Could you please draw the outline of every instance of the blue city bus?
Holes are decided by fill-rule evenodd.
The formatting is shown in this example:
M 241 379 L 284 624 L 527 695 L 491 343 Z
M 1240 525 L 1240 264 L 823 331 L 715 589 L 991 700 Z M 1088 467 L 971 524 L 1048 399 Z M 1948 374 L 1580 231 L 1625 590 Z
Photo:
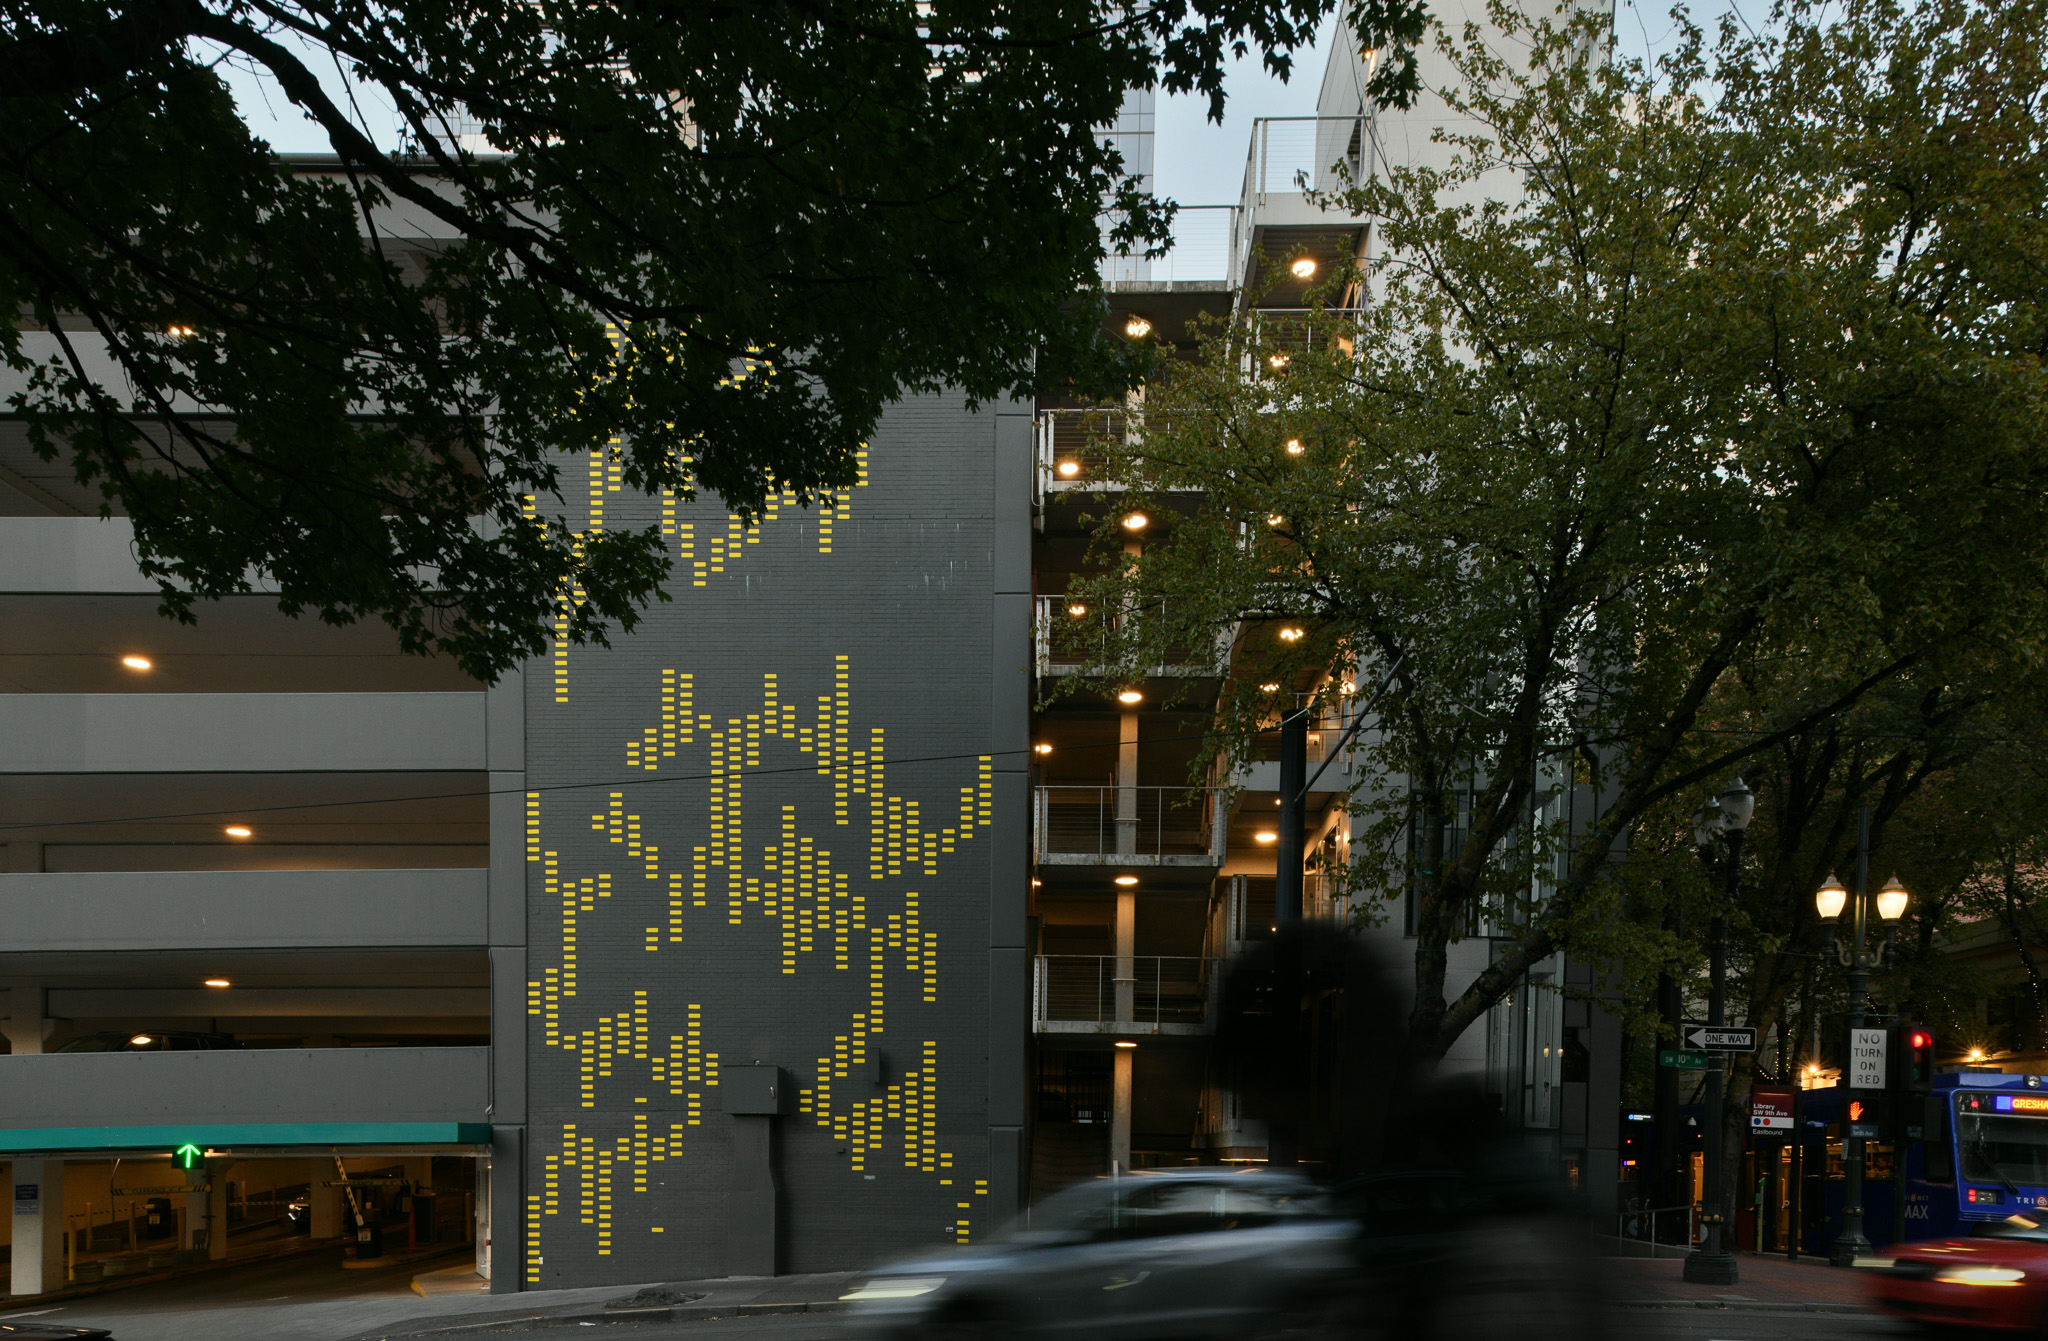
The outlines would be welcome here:
M 1860 1115 L 1869 1131 L 1864 1198 L 1864 1234 L 1879 1248 L 1893 1242 L 1895 1197 L 1899 1188 L 1892 1161 L 1904 1153 L 1905 1241 L 1969 1235 L 1974 1225 L 1999 1220 L 2019 1211 L 2048 1211 L 2048 1076 L 1977 1072 L 1936 1075 L 1928 1095 L 1856 1096 L 1870 1107 Z M 1841 1229 L 1844 1181 L 1841 1176 L 1842 1091 L 1833 1088 L 1802 1091 L 1798 1104 L 1796 1153 L 1790 1141 L 1752 1133 L 1748 1166 L 1755 1195 L 1738 1220 L 1738 1246 L 1782 1252 L 1793 1212 L 1801 1211 L 1800 1251 L 1825 1256 Z M 1757 1237 L 1757 1212 L 1763 1212 L 1764 1234 Z

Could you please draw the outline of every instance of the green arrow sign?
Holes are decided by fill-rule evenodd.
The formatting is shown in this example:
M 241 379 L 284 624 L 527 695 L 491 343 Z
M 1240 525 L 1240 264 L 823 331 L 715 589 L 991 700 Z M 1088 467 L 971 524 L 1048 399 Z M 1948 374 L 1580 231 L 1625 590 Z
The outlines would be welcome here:
M 1659 1050 L 1659 1067 L 1682 1069 L 1705 1069 L 1707 1065 L 1707 1055 L 1701 1052 L 1673 1050 Z
M 189 1170 L 200 1166 L 203 1159 L 203 1151 L 198 1145 L 188 1142 L 178 1147 L 173 1153 L 172 1158 L 175 1165 L 181 1169 Z

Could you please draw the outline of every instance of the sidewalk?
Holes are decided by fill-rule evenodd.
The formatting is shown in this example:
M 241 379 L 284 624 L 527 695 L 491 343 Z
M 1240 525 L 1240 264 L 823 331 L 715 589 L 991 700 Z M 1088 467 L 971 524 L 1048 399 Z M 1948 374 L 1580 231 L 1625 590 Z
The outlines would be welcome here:
M 456 1293 L 421 1296 L 411 1288 L 412 1271 L 394 1263 L 387 1279 L 374 1283 L 370 1292 L 273 1298 L 168 1298 L 147 1288 L 68 1302 L 62 1309 L 33 1305 L 19 1310 L 0 1300 L 0 1318 L 49 1312 L 36 1320 L 52 1324 L 109 1327 L 119 1341 L 396 1341 L 410 1337 L 461 1339 L 467 1330 L 499 1324 L 542 1320 L 571 1325 L 578 1321 L 683 1320 L 754 1313 L 836 1312 L 849 1272 L 777 1277 L 747 1277 L 500 1294 Z
M 569 1324 L 581 1321 L 685 1321 L 745 1315 L 843 1312 L 839 1297 L 854 1271 L 773 1277 L 734 1277 L 597 1289 L 524 1292 L 516 1295 L 431 1296 L 418 1301 L 410 1316 L 389 1319 L 345 1339 L 349 1341 L 404 1341 L 408 1338 L 459 1338 L 465 1330 L 527 1320 Z
M 1795 1311 L 1861 1311 L 1869 1306 L 1870 1284 L 1866 1270 L 1833 1268 L 1818 1258 L 1803 1258 L 1795 1264 L 1782 1257 L 1736 1252 L 1739 1280 L 1734 1286 L 1696 1285 L 1683 1281 L 1683 1259 L 1603 1259 L 1616 1303 L 1636 1307 L 1722 1307 Z

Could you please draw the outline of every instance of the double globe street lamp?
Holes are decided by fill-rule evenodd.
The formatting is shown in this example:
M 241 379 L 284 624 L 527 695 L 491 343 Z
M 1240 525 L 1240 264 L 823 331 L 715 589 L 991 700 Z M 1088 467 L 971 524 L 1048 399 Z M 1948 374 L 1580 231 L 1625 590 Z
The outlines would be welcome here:
M 1823 958 L 1836 958 L 1849 970 L 1845 1063 L 1838 1091 L 1841 1099 L 1845 1181 L 1842 1230 L 1829 1251 L 1832 1265 L 1849 1268 L 1872 1247 L 1864 1232 L 1865 1142 L 1874 1126 L 1857 1121 L 1860 1111 L 1855 1085 L 1859 1057 L 1884 1057 L 1885 1031 L 1865 1028 L 1869 973 L 1881 963 L 1889 967 L 1895 954 L 1897 924 L 1908 906 L 1910 895 L 1895 875 L 1874 897 L 1866 897 L 1870 817 L 1867 804 L 1859 813 L 1853 894 L 1832 872 L 1815 894 L 1815 907 L 1827 932 Z M 1866 943 L 1872 912 L 1886 930 L 1881 948 Z M 1845 944 L 1837 933 L 1845 909 L 1849 914 L 1849 936 Z

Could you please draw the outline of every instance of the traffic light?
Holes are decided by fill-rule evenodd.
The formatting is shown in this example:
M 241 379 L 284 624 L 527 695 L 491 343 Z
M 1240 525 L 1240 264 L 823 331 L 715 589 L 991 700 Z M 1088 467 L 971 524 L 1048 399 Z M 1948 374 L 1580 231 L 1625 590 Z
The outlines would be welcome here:
M 1931 1090 L 1935 1071 L 1933 1034 L 1925 1025 L 1902 1022 L 1894 1027 L 1892 1054 L 1892 1089 L 1905 1094 L 1925 1094 Z

